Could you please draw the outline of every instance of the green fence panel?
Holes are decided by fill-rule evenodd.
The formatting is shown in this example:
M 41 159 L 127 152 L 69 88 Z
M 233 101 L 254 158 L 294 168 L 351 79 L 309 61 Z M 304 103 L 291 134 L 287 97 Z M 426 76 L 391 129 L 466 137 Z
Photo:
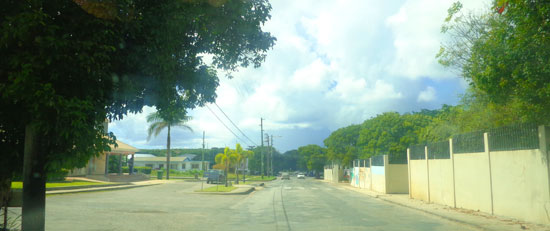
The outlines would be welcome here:
M 390 153 L 388 157 L 388 160 L 389 164 L 407 164 L 407 156 L 406 152 L 400 152 L 396 153 Z
M 410 153 L 410 159 L 413 160 L 421 160 L 425 159 L 425 145 L 416 145 L 409 147 Z
M 483 152 L 485 151 L 484 144 L 484 131 L 477 131 L 475 132 L 466 133 L 453 136 L 452 140 L 453 144 L 453 154 L 470 153 Z
M 428 152 L 428 158 L 431 159 L 450 159 L 450 146 L 449 141 L 441 141 L 439 142 L 431 143 L 427 144 Z
M 518 124 L 509 126 L 501 127 L 489 130 L 488 134 L 489 142 L 489 151 L 509 151 L 516 150 L 537 149 L 539 148 L 538 127 L 536 124 Z
M 379 156 L 375 156 L 371 157 L 372 165 L 373 166 L 384 166 L 384 155 L 377 155 Z

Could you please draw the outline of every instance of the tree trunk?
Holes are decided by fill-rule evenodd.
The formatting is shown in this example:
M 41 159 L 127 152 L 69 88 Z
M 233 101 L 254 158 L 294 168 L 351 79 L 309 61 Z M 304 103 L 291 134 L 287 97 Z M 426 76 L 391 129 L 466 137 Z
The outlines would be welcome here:
M 45 165 L 45 154 L 49 150 L 40 150 L 40 139 L 42 138 L 38 133 L 35 127 L 31 125 L 27 125 L 25 131 L 24 158 L 23 175 L 24 179 L 23 184 L 22 224 L 22 230 L 45 230 L 45 194 L 46 172 L 44 167 Z
M 3 208 L 4 212 L 2 213 L 4 214 L 3 219 L 3 223 L 4 225 L 3 230 L 7 230 L 7 221 L 8 203 L 10 199 L 11 191 L 11 176 L 6 174 L 7 175 L 1 175 L 0 178 L 0 208 Z
M 169 180 L 170 168 L 170 125 L 168 125 L 167 142 L 167 164 L 166 168 L 167 172 L 166 175 L 166 179 Z
M 225 168 L 226 166 L 225 175 L 225 187 L 228 187 L 228 176 L 229 164 L 228 160 L 229 162 L 229 156 L 226 156 L 226 163 Z
M 236 184 L 239 184 L 239 180 L 238 169 L 238 165 L 235 166 L 236 180 Z
M 243 165 L 244 170 L 243 171 L 243 183 L 246 183 L 246 172 L 247 168 L 244 168 L 244 165 L 245 167 L 246 165 L 247 164 L 243 164 Z M 246 162 L 248 162 L 248 158 L 246 158 Z

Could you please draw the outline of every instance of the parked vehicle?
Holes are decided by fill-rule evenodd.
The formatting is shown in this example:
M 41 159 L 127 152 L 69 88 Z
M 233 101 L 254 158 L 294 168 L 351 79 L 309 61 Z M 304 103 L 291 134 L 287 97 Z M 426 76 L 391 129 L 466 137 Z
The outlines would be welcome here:
M 286 180 L 290 180 L 290 176 L 289 173 L 282 173 L 281 178 L 283 180 L 288 179 Z
M 225 182 L 225 178 L 224 171 L 215 169 L 211 169 L 213 170 L 207 170 L 209 171 L 205 172 L 204 177 L 207 178 L 207 184 L 212 183 L 218 183 Z
M 300 172 L 297 176 L 297 179 L 305 179 L 305 175 L 301 173 Z

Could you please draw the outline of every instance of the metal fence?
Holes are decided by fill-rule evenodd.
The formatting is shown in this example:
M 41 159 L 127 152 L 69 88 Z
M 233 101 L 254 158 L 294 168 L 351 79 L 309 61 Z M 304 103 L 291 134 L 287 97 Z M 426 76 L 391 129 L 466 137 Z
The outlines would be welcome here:
M 453 154 L 469 153 L 484 152 L 484 131 L 477 131 L 475 132 L 466 133 L 453 136 L 452 140 L 453 144 Z
M 407 164 L 407 156 L 406 152 L 398 152 L 394 153 L 390 153 L 388 157 L 388 160 L 389 164 Z
M 384 166 L 384 155 L 379 155 L 371 157 L 372 166 Z
M 409 148 L 410 150 L 410 159 L 413 160 L 421 160 L 425 159 L 425 145 L 414 145 Z
M 428 159 L 450 159 L 450 146 L 449 141 L 442 141 L 438 142 L 432 143 L 427 144 L 428 150 Z
M 539 149 L 538 126 L 535 124 L 517 124 L 515 125 L 501 127 L 489 130 L 488 134 L 489 138 L 489 151 L 505 151 L 516 150 L 535 149 Z

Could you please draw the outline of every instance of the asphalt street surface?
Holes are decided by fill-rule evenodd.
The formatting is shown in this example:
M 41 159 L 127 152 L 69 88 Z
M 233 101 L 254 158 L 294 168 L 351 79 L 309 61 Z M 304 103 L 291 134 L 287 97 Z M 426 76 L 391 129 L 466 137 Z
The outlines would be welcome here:
M 278 180 L 268 183 L 264 188 L 247 195 L 210 195 L 193 192 L 201 187 L 201 182 L 182 182 L 124 190 L 47 196 L 46 229 L 51 230 L 219 230 L 470 230 L 468 227 L 413 210 L 395 205 L 340 187 L 309 178 L 302 180 L 291 176 L 291 180 Z

